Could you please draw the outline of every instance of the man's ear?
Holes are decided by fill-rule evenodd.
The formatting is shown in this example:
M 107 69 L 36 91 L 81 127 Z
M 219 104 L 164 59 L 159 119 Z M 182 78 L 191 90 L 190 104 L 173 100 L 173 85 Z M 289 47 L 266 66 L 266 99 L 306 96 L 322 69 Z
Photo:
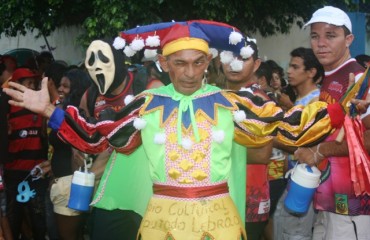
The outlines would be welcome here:
M 208 54 L 207 57 L 208 62 L 210 63 L 212 61 L 213 57 L 213 55 L 212 54 Z
M 309 76 L 312 80 L 315 76 L 317 72 L 317 69 L 316 68 L 312 68 L 308 70 Z
M 354 40 L 354 35 L 352 34 L 348 34 L 350 35 L 347 35 L 345 39 L 346 39 L 346 47 L 349 47 L 352 43 Z
M 260 66 L 262 61 L 261 60 L 259 57 L 258 59 L 257 59 L 254 61 L 253 72 L 254 73 L 257 71 Z
M 158 54 L 158 60 L 162 69 L 164 70 L 162 71 L 169 72 L 169 69 L 167 59 L 165 56 Z
M 207 60 L 207 65 L 205 69 L 206 71 L 208 69 L 210 64 L 211 64 L 212 58 L 212 54 L 208 54 L 206 58 Z

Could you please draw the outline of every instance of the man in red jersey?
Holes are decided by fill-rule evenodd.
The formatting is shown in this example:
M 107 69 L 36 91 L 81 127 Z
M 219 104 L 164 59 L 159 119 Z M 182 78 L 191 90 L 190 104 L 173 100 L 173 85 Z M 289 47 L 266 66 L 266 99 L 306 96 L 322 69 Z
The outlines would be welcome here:
M 353 141 L 348 136 L 346 141 L 334 141 L 340 130 L 336 132 L 319 145 L 309 148 L 301 148 L 296 151 L 295 155 L 300 161 L 312 165 L 318 165 L 327 158 L 328 162 L 322 175 L 322 181 L 316 192 L 314 199 L 314 208 L 319 211 L 317 220 L 314 226 L 314 232 L 313 239 L 370 239 L 370 211 L 368 205 L 370 197 L 367 193 L 356 194 L 353 183 L 351 179 L 351 152 L 356 150 L 348 145 Z M 359 79 L 364 71 L 363 67 L 357 63 L 355 59 L 351 57 L 349 48 L 353 41 L 352 27 L 351 22 L 347 14 L 340 9 L 331 6 L 327 6 L 316 11 L 309 22 L 304 26 L 310 26 L 311 47 L 319 61 L 323 66 L 325 74 L 320 91 L 320 100 L 329 103 L 339 102 L 346 92 L 349 86 L 349 76 L 351 72 L 355 75 L 355 81 Z M 367 112 L 362 117 L 362 123 L 367 130 L 370 126 L 370 118 Z M 365 139 L 367 138 L 369 131 L 364 132 Z M 357 152 L 353 154 L 361 154 Z

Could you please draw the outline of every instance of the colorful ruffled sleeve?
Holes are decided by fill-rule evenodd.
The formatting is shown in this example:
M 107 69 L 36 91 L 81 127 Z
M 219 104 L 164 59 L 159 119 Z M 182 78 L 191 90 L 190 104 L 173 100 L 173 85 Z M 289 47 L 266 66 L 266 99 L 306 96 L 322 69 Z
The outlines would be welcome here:
M 140 109 L 145 101 L 145 95 L 138 95 L 133 101 L 118 112 L 111 109 L 108 109 L 101 112 L 99 120 L 95 123 L 90 123 L 80 116 L 77 108 L 73 107 L 68 107 L 66 111 L 56 110 L 51 117 L 49 122 L 49 126 L 58 131 L 58 134 L 64 141 L 69 143 L 76 148 L 84 152 L 91 153 L 98 153 L 103 151 L 110 147 L 114 148 L 117 151 L 125 154 L 129 154 L 135 150 L 141 143 L 140 130 L 134 126 Z
M 257 93 L 249 88 L 239 92 L 227 92 L 228 98 L 238 106 L 238 110 L 234 111 L 235 133 L 235 141 L 243 145 L 251 147 L 260 146 L 271 140 L 272 137 L 277 136 L 278 140 L 287 145 L 294 146 L 310 146 L 319 143 L 329 135 L 334 127 L 332 123 L 334 116 L 342 111 L 340 106 L 335 108 L 336 112 L 331 115 L 328 111 L 328 104 L 324 102 L 315 102 L 305 107 L 299 105 L 285 112 L 272 101 L 267 99 L 264 95 Z M 341 112 L 339 122 L 345 114 Z

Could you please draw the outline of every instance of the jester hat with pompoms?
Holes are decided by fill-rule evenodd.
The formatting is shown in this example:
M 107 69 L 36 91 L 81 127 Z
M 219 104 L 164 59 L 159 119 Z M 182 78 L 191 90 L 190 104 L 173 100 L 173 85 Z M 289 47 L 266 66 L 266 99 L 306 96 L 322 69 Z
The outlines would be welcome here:
M 167 56 L 177 51 L 188 49 L 193 49 L 202 51 L 206 53 L 211 53 L 215 58 L 221 50 L 220 57 L 222 63 L 229 64 L 233 70 L 237 71 L 242 69 L 243 63 L 239 58 L 246 59 L 250 57 L 254 52 L 241 32 L 236 28 L 227 24 L 219 22 L 204 20 L 192 20 L 184 22 L 170 22 L 160 23 L 137 27 L 129 30 L 120 32 L 119 37 L 116 38 L 113 45 L 117 49 L 122 49 L 126 56 L 130 57 L 134 55 L 139 51 L 144 50 L 144 56 L 148 58 L 156 56 L 160 49 L 163 55 Z

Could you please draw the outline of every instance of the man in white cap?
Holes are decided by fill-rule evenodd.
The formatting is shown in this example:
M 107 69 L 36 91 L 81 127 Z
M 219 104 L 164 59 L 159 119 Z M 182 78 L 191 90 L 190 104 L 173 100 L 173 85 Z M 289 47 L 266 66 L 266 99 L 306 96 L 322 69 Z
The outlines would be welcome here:
M 321 183 L 315 194 L 314 201 L 315 210 L 319 210 L 318 217 L 314 226 L 314 234 L 313 239 L 370 239 L 370 209 L 368 203 L 370 199 L 367 189 L 359 187 L 358 182 L 353 178 L 359 166 L 351 167 L 354 159 L 360 157 L 360 152 L 364 152 L 364 162 L 369 160 L 366 150 L 360 151 L 356 147 L 355 141 L 361 142 L 361 137 L 355 136 L 351 138 L 348 133 L 349 125 L 343 124 L 346 131 L 346 140 L 339 142 L 337 136 L 340 130 L 338 130 L 321 144 L 311 148 L 299 148 L 294 154 L 302 162 L 319 166 L 323 172 Z M 349 47 L 354 39 L 351 22 L 347 14 L 340 9 L 330 6 L 326 6 L 316 11 L 305 25 L 310 27 L 311 46 L 315 54 L 325 71 L 325 76 L 321 87 L 320 100 L 329 103 L 340 102 L 345 95 L 350 83 L 350 78 L 356 81 L 360 79 L 365 69 L 360 65 L 351 56 Z M 361 117 L 364 128 L 370 127 L 370 117 L 366 114 Z M 357 177 L 365 179 L 365 174 L 357 173 Z M 367 130 L 364 134 L 366 142 Z

